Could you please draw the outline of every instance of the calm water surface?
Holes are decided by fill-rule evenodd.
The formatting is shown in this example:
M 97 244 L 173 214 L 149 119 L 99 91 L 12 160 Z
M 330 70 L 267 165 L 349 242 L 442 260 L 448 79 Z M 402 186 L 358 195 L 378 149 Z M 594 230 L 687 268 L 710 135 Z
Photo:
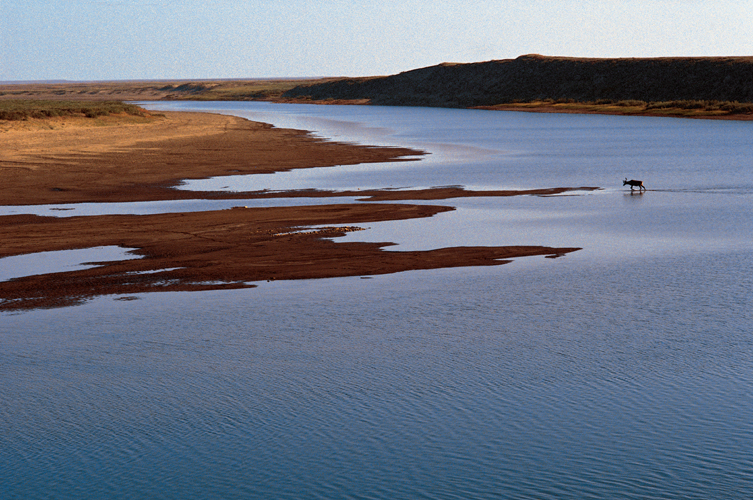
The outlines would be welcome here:
M 446 201 L 459 209 L 427 220 L 376 224 L 347 238 L 398 242 L 396 250 L 464 244 L 546 244 L 584 248 L 561 259 L 525 258 L 500 267 L 413 272 L 377 277 L 265 283 L 251 290 L 103 298 L 78 307 L 0 316 L 0 485 L 1 498 L 637 498 L 753 498 L 753 198 L 752 123 L 399 108 L 290 106 L 261 103 L 160 104 L 154 106 L 227 112 L 344 141 L 419 147 L 432 153 L 420 162 L 314 170 L 297 179 L 283 175 L 225 180 L 216 189 L 263 189 L 463 186 L 492 189 L 599 185 L 603 190 L 582 196 L 491 198 Z M 620 184 L 623 177 L 642 178 L 651 191 L 631 196 Z

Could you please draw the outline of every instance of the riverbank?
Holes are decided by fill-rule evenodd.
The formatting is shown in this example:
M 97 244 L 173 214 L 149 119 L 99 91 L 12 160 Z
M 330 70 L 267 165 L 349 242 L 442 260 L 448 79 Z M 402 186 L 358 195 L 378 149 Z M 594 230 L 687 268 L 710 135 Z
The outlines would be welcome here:
M 460 64 L 446 63 L 387 76 L 362 77 L 303 83 L 283 93 L 280 98 L 321 103 L 357 101 L 375 105 L 497 109 L 503 110 L 702 118 L 753 119 L 753 87 L 750 76 L 753 71 L 753 57 L 677 57 L 655 58 L 614 58 L 610 59 L 555 57 L 532 54 L 512 59 Z
M 362 228 L 356 225 L 371 222 L 428 217 L 453 209 L 447 206 L 400 204 L 338 204 L 335 197 L 331 206 L 252 208 L 171 214 L 99 216 L 61 218 L 18 215 L 0 217 L 0 257 L 52 251 L 115 245 L 135 249 L 140 259 L 104 263 L 91 269 L 24 277 L 0 283 L 0 311 L 74 305 L 96 296 L 132 294 L 153 291 L 191 291 L 252 287 L 254 282 L 275 279 L 302 279 L 381 274 L 420 269 L 503 264 L 511 258 L 532 255 L 557 256 L 578 249 L 538 247 L 459 247 L 417 252 L 383 252 L 390 243 L 337 243 L 334 238 Z M 280 129 L 230 116 L 195 113 L 166 113 L 147 122 L 134 123 L 113 118 L 105 125 L 89 122 L 58 120 L 23 123 L 0 132 L 0 168 L 5 184 L 0 196 L 1 205 L 61 204 L 182 199 L 268 197 L 271 193 L 207 193 L 175 190 L 181 179 L 270 172 L 302 168 L 407 160 L 423 153 L 405 148 L 371 147 L 322 140 L 302 131 Z M 545 195 L 567 191 L 570 187 L 529 191 L 472 192 L 447 188 L 412 191 L 363 191 L 358 195 L 383 200 L 440 199 L 465 196 Z M 272 194 L 276 196 L 342 196 L 348 194 L 317 191 Z
M 516 58 L 470 63 L 444 63 L 388 76 L 266 79 L 118 82 L 87 82 L 0 84 L 0 101 L 16 99 L 61 99 L 85 101 L 121 100 L 266 101 L 292 103 L 443 107 L 555 113 L 574 113 L 744 120 L 753 120 L 753 57 L 574 58 L 528 54 Z
M 626 101 L 622 102 L 592 103 L 542 101 L 500 104 L 491 106 L 478 106 L 474 108 L 498 111 L 586 114 L 595 114 L 625 116 L 640 116 L 676 118 L 713 119 L 749 121 L 753 120 L 753 112 L 732 112 L 732 106 L 744 106 L 739 104 L 702 102 L 694 103 L 672 102 L 654 103 Z M 752 104 L 749 109 L 753 109 Z

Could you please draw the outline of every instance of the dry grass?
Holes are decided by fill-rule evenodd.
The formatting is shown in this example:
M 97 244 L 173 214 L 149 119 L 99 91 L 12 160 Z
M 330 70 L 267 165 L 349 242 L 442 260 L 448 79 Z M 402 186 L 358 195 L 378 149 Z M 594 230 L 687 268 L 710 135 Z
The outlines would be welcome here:
M 196 87 L 196 91 L 190 95 L 186 95 L 185 85 L 176 85 L 174 94 L 169 96 L 169 98 L 216 101 L 261 100 L 270 100 L 278 98 L 285 92 L 299 85 L 314 83 L 314 81 L 302 80 L 252 80 L 250 81 L 227 81 L 208 83 Z M 167 90 L 166 86 L 163 90 Z
M 649 102 L 637 100 L 614 100 L 602 99 L 590 102 L 579 102 L 569 99 L 546 99 L 524 102 L 504 103 L 492 106 L 484 106 L 480 108 L 531 111 L 557 111 L 561 112 L 659 116 L 697 118 L 708 118 L 733 116 L 745 119 L 747 115 L 753 115 L 753 104 L 724 101 L 685 100 L 671 101 Z
M 78 82 L 49 84 L 42 83 L 7 85 L 0 85 L 0 102 L 7 100 L 62 100 L 79 102 L 116 100 L 121 101 L 184 100 L 273 100 L 281 97 L 283 93 L 299 85 L 325 82 L 328 79 L 279 79 L 265 80 L 216 80 L 182 81 L 110 82 L 76 83 Z
M 0 100 L 0 120 L 11 121 L 23 121 L 31 119 L 46 119 L 60 117 L 73 117 L 96 118 L 104 116 L 123 114 L 133 116 L 146 116 L 147 112 L 138 106 L 116 101 L 60 101 L 16 99 L 12 100 Z

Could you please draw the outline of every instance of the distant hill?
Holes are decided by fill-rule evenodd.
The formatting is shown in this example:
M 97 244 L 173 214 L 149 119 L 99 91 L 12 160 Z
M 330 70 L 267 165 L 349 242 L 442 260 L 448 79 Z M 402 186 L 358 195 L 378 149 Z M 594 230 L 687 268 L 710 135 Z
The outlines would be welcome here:
M 42 84 L 46 85 L 51 84 L 60 84 L 73 83 L 67 80 L 31 80 L 27 81 L 0 81 L 0 85 L 23 85 Z
M 398 105 L 469 108 L 476 107 L 515 111 L 589 113 L 753 120 L 753 57 L 686 57 L 596 59 L 526 55 L 513 59 L 461 64 L 446 63 L 389 76 L 354 78 L 284 79 L 139 81 L 44 83 L 0 85 L 0 99 L 123 101 L 173 100 L 232 101 L 255 100 L 302 103 Z
M 498 104 L 547 100 L 558 102 L 638 101 L 651 102 L 690 100 L 753 103 L 753 57 L 688 57 L 599 59 L 587 58 L 550 57 L 538 55 L 526 55 L 513 59 L 463 64 L 447 63 L 384 77 L 346 78 L 320 83 L 300 85 L 283 93 L 282 97 L 287 99 L 338 100 L 368 100 L 371 104 L 452 107 L 494 106 Z

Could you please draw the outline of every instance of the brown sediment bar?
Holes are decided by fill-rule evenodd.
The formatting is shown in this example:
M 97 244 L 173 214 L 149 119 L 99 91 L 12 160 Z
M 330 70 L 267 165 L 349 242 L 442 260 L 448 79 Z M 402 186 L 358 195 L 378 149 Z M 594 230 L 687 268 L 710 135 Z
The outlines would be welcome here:
M 578 249 L 531 246 L 499 247 L 458 247 L 421 251 L 383 251 L 390 243 L 338 243 L 331 239 L 371 222 L 427 217 L 453 209 L 445 206 L 386 203 L 362 203 L 295 207 L 250 208 L 170 214 L 89 216 L 64 218 L 17 215 L 0 217 L 0 257 L 40 252 L 114 245 L 134 249 L 143 258 L 111 262 L 90 269 L 24 277 L 0 283 L 0 310 L 18 310 L 72 305 L 96 296 L 130 294 L 153 291 L 189 291 L 252 287 L 254 282 L 276 279 L 301 279 L 382 274 L 419 269 L 503 264 L 512 258 L 533 255 L 558 256 Z M 136 125 L 117 124 L 101 127 L 83 126 L 79 123 L 50 122 L 57 129 L 38 128 L 0 132 L 0 174 L 3 180 L 0 205 L 112 202 L 204 198 L 207 194 L 172 189 L 183 179 L 236 174 L 262 173 L 292 169 L 399 160 L 422 152 L 399 148 L 379 148 L 324 141 L 301 131 L 279 129 L 234 117 L 197 113 L 167 113 L 165 118 Z M 456 188 L 438 188 L 429 190 L 356 192 L 360 196 L 381 200 L 442 199 L 475 194 Z M 482 195 L 553 194 L 570 188 L 529 192 L 488 192 Z M 214 194 L 220 197 L 250 197 L 247 193 Z M 335 195 L 317 191 L 319 196 Z

